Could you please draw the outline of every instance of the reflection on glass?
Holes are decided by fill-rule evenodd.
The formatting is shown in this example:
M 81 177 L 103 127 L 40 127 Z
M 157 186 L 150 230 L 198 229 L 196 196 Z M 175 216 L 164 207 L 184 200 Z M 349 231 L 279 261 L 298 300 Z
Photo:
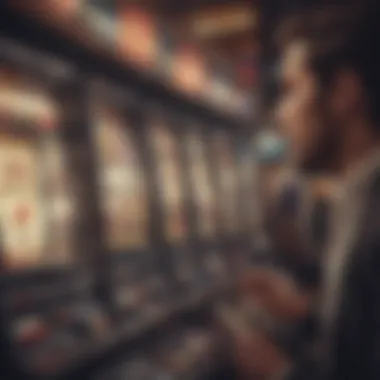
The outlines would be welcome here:
M 99 159 L 99 166 L 100 188 L 102 196 L 102 205 L 106 228 L 108 245 L 111 250 L 118 251 L 133 248 L 141 248 L 147 244 L 147 222 L 148 212 L 146 184 L 143 175 L 143 170 L 131 131 L 125 121 L 115 112 L 109 109 L 102 109 L 96 115 L 95 136 Z
M 191 182 L 193 185 L 194 199 L 197 210 L 197 223 L 199 227 L 198 230 L 202 237 L 212 237 L 215 232 L 215 204 L 212 189 L 211 179 L 207 168 L 206 147 L 201 137 L 195 133 L 192 133 L 187 136 L 186 146 L 189 153 L 189 157 Z
M 164 205 L 165 221 L 164 229 L 167 240 L 171 242 L 177 242 L 184 238 L 185 230 L 185 220 L 183 199 L 183 195 L 181 187 L 181 175 L 179 147 L 174 135 L 162 124 L 157 123 L 150 129 L 149 136 L 152 143 L 158 167 L 159 180 L 158 182 L 160 194 Z

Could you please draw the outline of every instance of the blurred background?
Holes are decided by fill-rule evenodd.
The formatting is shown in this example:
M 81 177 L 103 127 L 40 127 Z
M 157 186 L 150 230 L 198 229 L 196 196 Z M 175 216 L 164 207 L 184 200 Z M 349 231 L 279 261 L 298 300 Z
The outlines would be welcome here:
M 263 264 L 271 267 L 294 268 L 293 262 L 276 256 L 277 251 L 290 251 L 299 244 L 289 230 L 299 198 L 292 193 L 293 173 L 286 165 L 286 142 L 277 134 L 270 114 L 276 96 L 277 57 L 270 37 L 281 16 L 306 2 L 256 1 L 195 0 L 191 1 L 159 0 L 16 0 L 1 2 L 0 75 L 0 117 L 1 357 L 2 379 L 92 379 L 167 380 L 238 379 L 238 372 L 230 355 L 230 333 L 244 334 L 258 314 L 238 303 L 240 278 L 252 267 Z M 330 180 L 321 178 L 303 188 L 302 196 L 310 199 L 329 192 Z M 291 346 L 293 326 L 286 325 L 280 334 L 291 337 L 284 342 Z M 278 217 L 277 201 L 284 194 L 284 216 Z M 282 190 L 289 183 L 289 193 Z

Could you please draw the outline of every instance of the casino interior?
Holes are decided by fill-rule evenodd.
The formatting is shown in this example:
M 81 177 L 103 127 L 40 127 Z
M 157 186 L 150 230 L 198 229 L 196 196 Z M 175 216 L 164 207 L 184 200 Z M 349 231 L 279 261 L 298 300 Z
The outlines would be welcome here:
M 164 0 L 119 1 L 115 0 L 1 1 L 0 76 L 0 198 L 1 266 L 0 279 L 1 379 L 168 380 L 239 379 L 230 354 L 230 334 L 242 334 L 257 322 L 277 337 L 278 332 L 251 303 L 240 300 L 239 280 L 251 267 L 262 261 L 277 265 L 270 256 L 271 244 L 262 228 L 263 215 L 268 211 L 259 200 L 264 194 L 269 204 L 281 178 L 288 176 L 284 166 L 285 145 L 263 114 L 274 97 L 276 62 L 269 42 L 270 26 L 277 15 L 249 1 L 199 0 L 188 1 Z M 273 9 L 282 9 L 272 0 Z

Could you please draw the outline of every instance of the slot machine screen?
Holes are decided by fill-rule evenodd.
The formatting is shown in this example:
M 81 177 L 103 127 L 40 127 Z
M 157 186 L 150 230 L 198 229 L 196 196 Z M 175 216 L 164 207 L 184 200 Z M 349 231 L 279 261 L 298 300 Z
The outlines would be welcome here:
M 238 193 L 237 182 L 238 184 L 237 168 L 235 160 L 232 141 L 227 133 L 220 131 L 214 135 L 213 141 L 215 156 L 215 167 L 217 171 L 219 192 L 219 206 L 222 217 L 222 222 L 224 233 L 230 235 L 235 233 L 238 228 Z
M 156 117 L 153 121 L 148 131 L 148 137 L 152 147 L 155 161 L 157 164 L 159 193 L 163 203 L 164 213 L 164 233 L 168 242 L 173 243 L 179 243 L 185 238 L 186 230 L 186 226 L 184 208 L 184 202 L 182 188 L 182 173 L 180 165 L 180 147 L 175 135 L 170 130 L 168 126 L 163 119 Z
M 216 229 L 216 220 L 214 196 L 210 173 L 207 164 L 206 144 L 201 134 L 197 131 L 190 131 L 186 137 L 186 148 L 188 152 L 190 175 L 191 183 L 193 187 L 194 201 L 197 213 L 197 220 L 198 232 L 202 238 L 211 238 L 215 235 Z
M 147 192 L 143 169 L 133 132 L 128 120 L 115 108 L 100 105 L 96 110 L 96 119 L 94 129 L 96 146 L 98 155 L 99 177 L 103 215 L 104 215 L 108 248 L 115 253 L 138 248 L 145 248 L 148 243 L 148 201 Z
M 60 107 L 51 91 L 33 78 L 4 65 L 0 69 L 0 204 L 0 224 L 3 268 L 7 271 L 69 264 L 73 258 L 73 229 L 75 217 L 75 209 L 72 185 L 64 158 L 63 147 L 59 137 L 60 117 Z

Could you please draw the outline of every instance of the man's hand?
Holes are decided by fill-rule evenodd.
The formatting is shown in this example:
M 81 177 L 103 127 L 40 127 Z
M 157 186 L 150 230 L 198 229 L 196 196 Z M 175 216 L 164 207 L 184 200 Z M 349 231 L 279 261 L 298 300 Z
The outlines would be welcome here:
M 290 362 L 286 356 L 280 352 L 270 340 L 262 333 L 258 331 L 250 331 L 247 335 L 241 336 L 234 336 L 234 342 L 233 353 L 238 372 L 247 380 L 255 379 L 265 380 L 280 379 L 290 367 Z
M 244 297 L 251 297 L 269 313 L 275 317 L 288 321 L 296 321 L 305 318 L 310 310 L 311 296 L 300 289 L 290 277 L 274 269 L 260 268 L 252 271 L 249 275 L 244 277 L 241 282 L 241 290 Z

